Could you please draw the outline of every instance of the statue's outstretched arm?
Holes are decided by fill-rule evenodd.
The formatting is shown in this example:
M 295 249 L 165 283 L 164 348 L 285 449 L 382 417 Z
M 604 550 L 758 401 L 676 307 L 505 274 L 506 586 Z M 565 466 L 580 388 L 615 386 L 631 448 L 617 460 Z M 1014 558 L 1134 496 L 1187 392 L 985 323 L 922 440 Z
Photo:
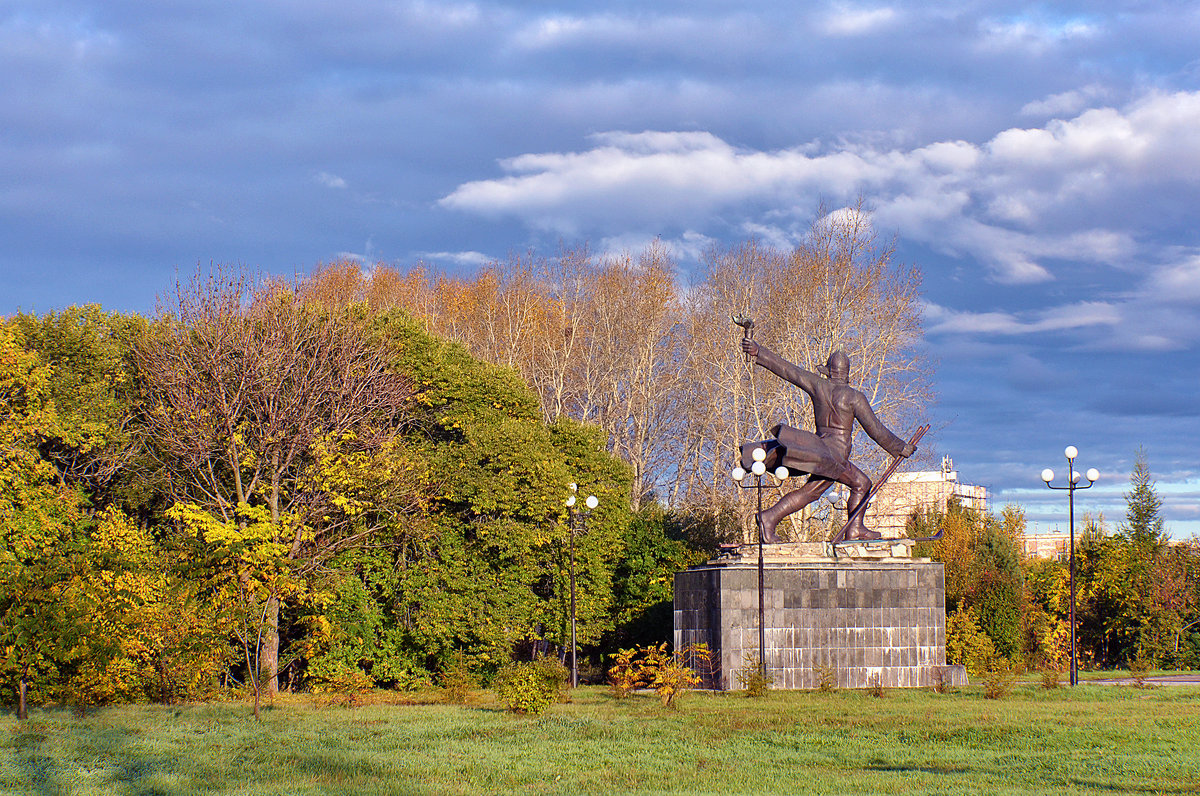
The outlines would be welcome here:
M 787 361 L 763 346 L 755 344 L 757 351 L 756 355 L 758 364 L 783 379 L 795 385 L 811 395 L 815 384 L 820 377 L 816 374 L 806 370 Z
M 885 426 L 878 418 L 871 407 L 869 401 L 861 393 L 857 393 L 854 403 L 855 416 L 864 431 L 882 448 L 892 456 L 910 456 L 915 449 Z

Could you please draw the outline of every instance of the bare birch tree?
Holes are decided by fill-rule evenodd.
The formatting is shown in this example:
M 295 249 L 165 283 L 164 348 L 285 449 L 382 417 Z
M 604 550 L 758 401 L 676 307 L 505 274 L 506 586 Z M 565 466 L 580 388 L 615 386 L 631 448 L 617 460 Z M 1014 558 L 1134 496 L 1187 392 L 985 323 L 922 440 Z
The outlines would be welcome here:
M 370 306 L 385 309 L 393 301 L 424 320 L 431 332 L 462 343 L 477 357 L 515 368 L 535 388 L 548 422 L 563 415 L 598 424 L 608 435 L 608 448 L 634 466 L 633 505 L 652 496 L 673 506 L 717 510 L 736 506 L 746 516 L 748 495 L 735 489 L 728 476 L 741 441 L 764 438 L 776 422 L 812 429 L 812 413 L 806 399 L 780 380 L 753 373 L 737 347 L 741 331 L 729 322 L 732 312 L 753 316 L 759 340 L 802 367 L 814 371 L 837 347 L 845 350 L 852 362 L 851 383 L 864 392 L 884 422 L 902 432 L 922 417 L 929 396 L 930 367 L 921 350 L 920 270 L 894 263 L 894 246 L 878 240 L 862 200 L 854 206 L 829 213 L 822 208 L 802 242 L 785 252 L 751 241 L 706 253 L 702 279 L 685 291 L 668 252 L 657 241 L 639 253 L 596 258 L 586 248 L 562 249 L 553 260 L 526 254 L 493 263 L 472 278 L 429 277 L 421 267 L 405 275 L 377 266 L 359 291 L 389 298 Z M 857 461 L 868 473 L 887 458 L 871 446 L 863 446 Z M 792 536 L 798 536 L 815 507 L 793 521 Z M 409 292 L 374 288 L 382 282 L 407 286 Z

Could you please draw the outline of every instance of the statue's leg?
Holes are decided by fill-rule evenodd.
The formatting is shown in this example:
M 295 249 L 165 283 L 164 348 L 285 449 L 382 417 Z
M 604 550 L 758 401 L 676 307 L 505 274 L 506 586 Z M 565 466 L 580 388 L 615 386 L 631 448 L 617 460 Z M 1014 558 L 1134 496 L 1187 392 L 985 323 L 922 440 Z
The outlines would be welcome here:
M 834 482 L 830 479 L 812 475 L 805 483 L 798 488 L 786 494 L 775 504 L 757 515 L 757 520 L 764 542 L 774 544 L 782 542 L 774 530 L 782 519 L 806 506 L 821 496 Z
M 844 471 L 843 478 L 838 480 L 850 487 L 850 492 L 847 505 L 848 516 L 852 516 L 857 508 L 868 496 L 872 487 L 872 483 L 869 477 L 853 464 L 848 462 Z M 866 508 L 850 521 L 845 537 L 849 540 L 876 539 L 882 538 L 880 533 L 866 528 L 864 521 Z

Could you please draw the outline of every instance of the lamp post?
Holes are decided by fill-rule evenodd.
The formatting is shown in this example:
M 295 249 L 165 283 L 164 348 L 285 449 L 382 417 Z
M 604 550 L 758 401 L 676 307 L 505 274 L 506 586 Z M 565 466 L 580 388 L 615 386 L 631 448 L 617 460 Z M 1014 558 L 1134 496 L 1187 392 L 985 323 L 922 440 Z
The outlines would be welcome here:
M 757 490 L 757 510 L 760 515 L 762 511 L 762 490 L 770 487 L 763 487 L 763 477 L 766 472 L 766 450 L 760 446 L 754 449 L 751 454 L 753 461 L 750 473 L 756 477 L 756 484 L 748 486 L 744 483 L 747 473 L 739 464 L 732 469 L 731 476 L 740 488 L 748 488 Z M 761 524 L 758 525 L 758 606 L 760 675 L 766 677 L 765 642 L 764 568 L 763 547 L 764 543 Z M 781 465 L 775 469 L 773 474 L 781 483 L 790 476 L 787 467 Z
M 1086 476 L 1089 483 L 1085 486 L 1077 485 L 1081 474 L 1074 470 L 1074 461 L 1078 454 L 1077 448 L 1069 445 L 1064 452 L 1068 465 L 1068 481 L 1066 486 L 1055 486 L 1051 484 L 1054 478 L 1054 471 L 1048 467 L 1042 471 L 1041 477 L 1047 487 L 1051 489 L 1068 491 L 1070 540 L 1069 555 L 1071 659 L 1070 686 L 1078 686 L 1078 677 L 1076 639 L 1076 595 L 1075 576 L 1074 491 L 1091 488 L 1099 477 L 1099 471 L 1095 468 L 1087 469 Z
M 578 687 L 578 680 L 576 630 L 576 592 L 575 569 L 575 541 L 576 533 L 582 534 L 586 532 L 586 518 L 598 504 L 598 499 L 593 495 L 589 495 L 584 502 L 586 511 L 577 511 L 575 508 L 577 501 L 576 495 L 577 487 L 576 483 L 570 483 L 569 488 L 571 493 L 565 503 L 570 513 L 570 539 L 569 572 L 570 594 L 571 634 L 571 678 L 572 688 Z

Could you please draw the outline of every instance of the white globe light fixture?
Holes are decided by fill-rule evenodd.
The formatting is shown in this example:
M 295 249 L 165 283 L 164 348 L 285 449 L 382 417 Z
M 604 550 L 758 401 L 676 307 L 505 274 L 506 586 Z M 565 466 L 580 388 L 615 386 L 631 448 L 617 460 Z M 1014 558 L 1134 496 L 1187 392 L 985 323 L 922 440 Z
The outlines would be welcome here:
M 731 472 L 731 476 L 735 481 L 740 482 L 746 477 L 747 471 L 740 466 L 735 466 Z
M 774 474 L 777 479 L 781 481 L 785 481 L 789 477 L 790 473 L 787 467 L 781 465 L 775 469 Z

